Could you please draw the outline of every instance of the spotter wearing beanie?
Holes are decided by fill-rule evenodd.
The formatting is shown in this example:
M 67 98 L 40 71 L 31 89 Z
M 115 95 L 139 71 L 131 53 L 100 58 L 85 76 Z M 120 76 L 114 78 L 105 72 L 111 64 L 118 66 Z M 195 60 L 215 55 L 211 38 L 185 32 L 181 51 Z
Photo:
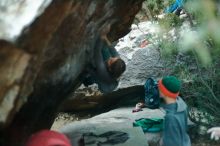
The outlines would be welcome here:
M 28 140 L 25 146 L 71 146 L 70 141 L 65 135 L 55 131 L 49 130 L 44 130 L 40 131 L 32 135 Z
M 164 77 L 161 81 L 160 79 L 158 83 L 158 87 L 160 91 L 161 93 L 162 91 L 163 95 L 164 95 L 168 97 L 176 99 L 176 98 L 179 94 L 180 88 L 181 88 L 181 84 L 179 80 L 176 77 L 172 76 L 168 76 Z

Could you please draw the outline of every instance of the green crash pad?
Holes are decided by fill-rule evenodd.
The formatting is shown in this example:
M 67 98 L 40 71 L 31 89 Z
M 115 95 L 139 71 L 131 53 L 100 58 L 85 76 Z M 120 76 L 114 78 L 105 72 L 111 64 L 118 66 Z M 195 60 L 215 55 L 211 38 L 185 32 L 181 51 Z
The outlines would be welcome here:
M 159 132 L 163 130 L 163 123 L 164 119 L 160 118 L 142 118 L 140 119 L 134 121 L 136 122 L 133 122 L 133 126 L 136 127 L 141 127 L 144 132 Z

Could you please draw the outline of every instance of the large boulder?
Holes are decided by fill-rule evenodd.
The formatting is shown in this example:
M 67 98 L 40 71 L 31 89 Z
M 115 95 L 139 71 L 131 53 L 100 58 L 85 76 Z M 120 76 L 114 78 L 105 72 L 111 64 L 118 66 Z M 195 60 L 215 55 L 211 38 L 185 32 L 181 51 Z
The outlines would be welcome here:
M 15 146 L 13 145 L 21 146 L 30 134 L 44 128 L 49 128 L 52 124 L 59 106 L 81 83 L 81 78 L 85 69 L 89 69 L 88 66 L 94 65 L 94 57 L 99 48 L 99 44 L 103 41 L 113 42 L 128 33 L 135 15 L 141 7 L 143 0 L 109 0 L 103 1 L 95 0 L 91 1 L 83 0 L 79 1 L 75 0 L 55 0 L 51 1 L 39 1 L 38 6 L 43 6 L 39 8 L 40 13 L 36 13 L 36 9 L 32 10 L 37 14 L 32 16 L 31 20 L 25 22 L 19 30 L 23 30 L 21 34 L 17 33 L 11 37 L 3 34 L 1 39 L 7 40 L 10 47 L 15 49 L 7 49 L 6 52 L 0 51 L 1 58 L 3 57 L 7 58 L 6 61 L 0 62 L 0 68 L 5 71 L 4 75 L 10 74 L 11 71 L 17 74 L 11 79 L 7 78 L 1 81 L 0 87 L 5 89 L 4 94 L 0 94 L 0 101 L 1 109 L 1 113 L 6 114 L 0 119 L 1 127 L 1 135 L 6 138 L 1 138 L 0 142 L 5 141 L 2 145 Z M 20 3 L 13 3 L 13 0 L 5 1 L 5 8 L 12 8 L 17 9 L 11 5 L 18 5 L 21 9 L 27 5 L 27 0 Z M 20 53 L 20 58 L 17 56 L 11 57 L 14 51 Z M 1 17 L 5 21 L 8 17 Z M 14 13 L 18 17 L 20 13 Z M 5 49 L 1 45 L 0 50 Z M 4 102 L 9 99 L 11 102 Z M 3 102 L 8 104 L 3 106 Z M 34 20 L 30 25 L 27 24 Z M 18 66 L 13 68 L 13 65 Z M 8 26 L 3 24 L 1 26 Z M 24 64 L 20 65 L 22 61 Z
M 67 135 L 71 139 L 72 145 L 77 145 L 80 141 L 84 141 L 85 146 L 92 146 L 97 143 L 106 142 L 109 140 L 107 144 L 110 146 L 112 145 L 121 146 L 126 146 L 130 145 L 135 146 L 148 146 L 148 144 L 154 145 L 158 144 L 161 136 L 161 132 L 151 133 L 144 133 L 140 127 L 133 127 L 133 122 L 138 119 L 145 118 L 163 118 L 164 114 L 164 110 L 158 109 L 153 110 L 145 108 L 141 111 L 136 113 L 132 113 L 133 107 L 119 108 L 96 116 L 89 119 L 79 121 L 75 121 L 62 127 L 59 129 L 53 129 L 58 130 Z M 57 123 L 55 122 L 53 127 L 55 128 Z M 109 136 L 103 136 L 107 134 Z M 127 140 L 125 136 L 125 135 L 127 135 Z M 118 142 L 116 144 L 113 142 Z
M 161 55 L 160 51 L 159 46 L 157 43 L 158 40 L 157 35 L 160 30 L 160 26 L 150 21 L 146 21 L 136 24 L 132 25 L 130 33 L 125 36 L 119 40 L 118 45 L 117 43 L 116 48 L 119 52 L 123 60 L 124 59 L 125 60 L 127 68 L 125 72 L 120 79 L 120 83 L 118 87 L 119 88 L 123 88 L 136 85 L 144 85 L 145 82 L 147 78 L 152 77 L 156 79 L 162 76 L 164 67 L 163 60 L 161 59 Z

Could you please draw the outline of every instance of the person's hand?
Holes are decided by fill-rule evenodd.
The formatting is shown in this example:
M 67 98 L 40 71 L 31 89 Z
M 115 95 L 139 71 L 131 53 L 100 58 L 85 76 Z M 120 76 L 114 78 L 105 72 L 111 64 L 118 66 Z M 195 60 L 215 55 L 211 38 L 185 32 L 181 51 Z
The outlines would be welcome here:
M 208 129 L 207 133 L 211 133 L 211 139 L 219 140 L 220 136 L 220 127 L 215 127 Z

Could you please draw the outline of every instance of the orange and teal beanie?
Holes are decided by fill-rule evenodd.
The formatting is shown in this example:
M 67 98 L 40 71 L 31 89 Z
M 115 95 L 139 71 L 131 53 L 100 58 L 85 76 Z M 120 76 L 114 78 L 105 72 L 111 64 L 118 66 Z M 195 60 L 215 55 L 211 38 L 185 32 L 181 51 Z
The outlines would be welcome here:
M 172 76 L 167 76 L 165 77 L 161 80 L 159 80 L 158 85 L 159 90 L 166 96 L 170 97 L 171 98 L 176 98 L 179 94 L 179 92 L 181 87 L 181 83 L 180 82 L 176 77 Z

